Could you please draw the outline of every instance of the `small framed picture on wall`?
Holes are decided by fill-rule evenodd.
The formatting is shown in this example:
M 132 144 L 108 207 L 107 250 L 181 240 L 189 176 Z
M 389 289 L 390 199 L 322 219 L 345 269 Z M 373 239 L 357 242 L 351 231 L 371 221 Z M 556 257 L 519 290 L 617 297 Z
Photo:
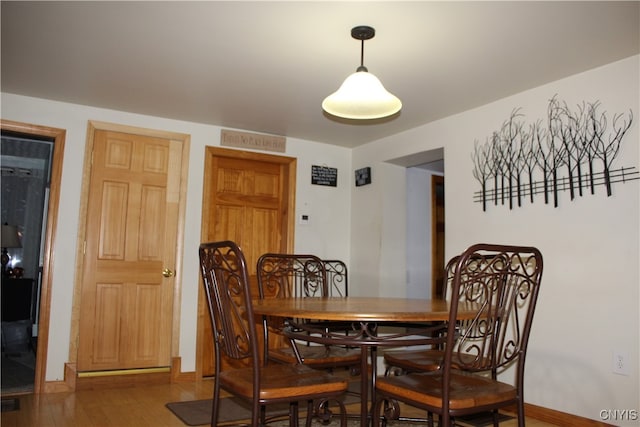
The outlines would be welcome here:
M 355 183 L 356 187 L 366 185 L 371 183 L 371 168 L 369 167 L 364 167 L 366 168 L 362 168 L 355 171 Z

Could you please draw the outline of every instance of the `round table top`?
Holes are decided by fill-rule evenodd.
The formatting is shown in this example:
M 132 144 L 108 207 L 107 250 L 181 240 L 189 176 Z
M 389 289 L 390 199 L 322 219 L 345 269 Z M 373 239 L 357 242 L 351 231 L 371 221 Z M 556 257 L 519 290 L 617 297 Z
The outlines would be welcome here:
M 340 297 L 318 298 L 313 297 L 295 298 L 277 298 L 252 301 L 255 314 L 281 317 L 302 318 L 315 320 L 393 322 L 412 322 L 445 321 L 449 319 L 449 302 L 441 299 L 420 299 L 377 297 Z M 467 319 L 473 317 L 478 311 L 477 303 L 461 303 L 458 308 L 457 319 Z

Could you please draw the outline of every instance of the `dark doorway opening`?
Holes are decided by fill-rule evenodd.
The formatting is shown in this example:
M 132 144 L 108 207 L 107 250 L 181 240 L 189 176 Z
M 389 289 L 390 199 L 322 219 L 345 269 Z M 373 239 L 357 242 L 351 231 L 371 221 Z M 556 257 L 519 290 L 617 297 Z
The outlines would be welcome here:
M 54 138 L 22 134 L 3 130 L 1 135 L 0 162 L 2 177 L 1 209 L 3 264 L 1 280 L 2 322 L 1 328 L 2 344 L 2 365 L 1 394 L 33 391 L 34 387 L 38 338 L 40 296 L 41 296 L 45 235 L 50 188 Z

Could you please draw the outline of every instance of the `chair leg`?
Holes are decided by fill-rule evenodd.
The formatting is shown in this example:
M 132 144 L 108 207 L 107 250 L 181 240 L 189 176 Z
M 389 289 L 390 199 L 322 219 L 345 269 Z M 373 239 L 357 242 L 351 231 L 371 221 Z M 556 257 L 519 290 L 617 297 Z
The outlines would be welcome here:
M 456 424 L 455 423 L 450 415 L 444 411 L 442 412 L 444 413 L 439 414 L 439 427 L 451 427 Z
M 379 396 L 374 403 L 373 401 L 373 405 L 371 411 L 371 423 L 372 427 L 379 427 L 380 422 L 380 418 L 379 414 L 380 414 L 381 405 L 383 401 Z M 384 424 L 384 419 L 383 421 L 383 426 Z
M 210 423 L 211 427 L 215 427 L 217 425 L 219 406 L 220 397 L 219 386 L 216 381 L 216 383 L 214 386 L 214 392 L 212 404 L 212 410 L 211 421 Z
M 312 422 L 312 419 L 314 415 L 314 403 L 311 399 L 307 404 L 307 408 L 306 423 L 305 422 L 306 427 L 310 427 Z
M 430 427 L 434 427 L 434 419 L 433 412 L 429 411 L 427 413 L 427 426 Z
M 524 405 L 524 401 L 521 395 L 517 405 L 518 409 L 518 426 L 521 427 L 525 427 L 525 416 Z
M 212 413 L 211 417 L 210 424 L 211 427 L 215 427 L 217 424 L 217 417 L 218 407 L 217 409 L 218 404 L 217 403 L 218 399 L 214 398 L 213 400 L 212 407 Z
M 264 423 L 261 423 L 263 410 L 264 410 L 264 406 L 260 406 L 257 402 L 252 402 L 252 417 L 251 426 L 253 427 L 257 427 L 261 425 L 264 425 Z
M 372 421 L 374 425 L 381 423 L 382 427 L 386 427 L 388 422 L 402 419 L 401 418 L 399 401 L 392 398 L 382 397 L 378 397 L 375 403 L 372 407 L 371 413 Z M 382 408 L 382 415 L 379 413 Z
M 298 410 L 298 403 L 296 402 L 291 402 L 289 406 L 289 423 L 290 427 L 299 427 Z
M 347 427 L 347 413 L 345 404 L 343 402 L 339 401 L 341 425 L 341 427 Z
M 313 412 L 314 416 L 321 420 L 322 424 L 329 423 L 331 416 L 331 412 L 328 407 L 328 400 L 322 399 L 313 403 Z
M 341 427 L 346 427 L 347 423 L 347 413 L 345 405 L 340 399 L 336 398 L 337 399 L 324 399 L 314 402 L 309 402 L 308 411 L 307 427 L 309 427 L 313 416 L 317 417 L 322 424 L 329 424 L 334 414 L 329 406 L 329 401 L 334 400 L 338 406 L 340 417 L 340 421 Z M 310 413 L 312 417 L 308 417 Z
M 260 408 L 260 424 L 261 426 L 265 426 L 266 424 L 266 407 L 265 405 L 261 405 Z

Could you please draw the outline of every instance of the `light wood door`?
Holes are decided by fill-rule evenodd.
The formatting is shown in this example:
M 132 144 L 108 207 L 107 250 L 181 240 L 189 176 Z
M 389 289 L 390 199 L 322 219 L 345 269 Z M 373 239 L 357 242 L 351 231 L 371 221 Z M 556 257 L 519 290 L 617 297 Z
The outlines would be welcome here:
M 143 368 L 169 366 L 172 337 L 173 302 L 178 228 L 178 205 L 181 171 L 182 142 L 163 138 L 96 129 L 94 134 L 91 173 L 88 198 L 79 323 L 79 336 L 77 366 L 79 371 Z
M 232 240 L 240 246 L 246 258 L 250 277 L 253 295 L 258 296 L 255 272 L 257 260 L 262 254 L 269 252 L 293 252 L 295 173 L 296 160 L 292 158 L 209 147 L 206 153 L 203 211 L 202 242 Z M 201 291 L 199 336 L 201 352 L 199 352 L 203 376 L 214 375 L 214 353 L 210 320 Z
M 446 278 L 444 277 L 445 257 L 445 185 L 443 176 L 433 175 L 431 184 L 432 198 L 432 272 L 432 298 L 444 298 L 443 291 Z

